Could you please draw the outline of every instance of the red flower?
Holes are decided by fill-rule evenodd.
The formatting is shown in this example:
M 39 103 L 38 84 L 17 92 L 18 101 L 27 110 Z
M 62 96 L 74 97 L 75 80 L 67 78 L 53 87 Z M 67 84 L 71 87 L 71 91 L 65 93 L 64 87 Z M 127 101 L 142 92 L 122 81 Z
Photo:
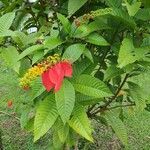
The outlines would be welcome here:
M 7 107 L 10 108 L 12 107 L 12 101 L 10 99 L 7 103 Z
M 51 68 L 50 68 L 42 74 L 42 82 L 47 91 L 50 91 L 53 87 L 54 89 L 54 91 L 57 92 L 61 87 L 64 77 L 72 77 L 72 66 L 69 62 L 63 61 L 61 62 L 60 62 L 56 64 Z

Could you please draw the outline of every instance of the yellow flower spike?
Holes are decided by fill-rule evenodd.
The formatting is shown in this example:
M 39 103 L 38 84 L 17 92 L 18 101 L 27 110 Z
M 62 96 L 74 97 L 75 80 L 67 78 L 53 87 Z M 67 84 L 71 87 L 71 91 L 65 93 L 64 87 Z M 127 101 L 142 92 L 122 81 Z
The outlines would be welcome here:
M 39 76 L 45 71 L 49 68 L 54 65 L 61 60 L 60 55 L 58 54 L 54 54 L 53 56 L 49 56 L 45 59 L 47 60 L 45 60 L 40 63 L 39 63 L 31 68 L 29 69 L 28 70 L 26 74 L 25 74 L 23 78 L 20 79 L 20 86 L 24 88 L 25 87 L 29 87 L 31 83 L 32 79 L 33 80 L 38 76 Z

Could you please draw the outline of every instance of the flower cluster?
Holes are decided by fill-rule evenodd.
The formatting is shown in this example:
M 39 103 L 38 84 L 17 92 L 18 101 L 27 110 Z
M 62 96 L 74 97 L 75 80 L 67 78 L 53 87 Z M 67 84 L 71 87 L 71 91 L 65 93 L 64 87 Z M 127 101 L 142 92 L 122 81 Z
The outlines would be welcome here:
M 54 89 L 54 91 L 57 92 L 60 88 L 62 84 L 64 77 L 72 77 L 72 65 L 67 61 L 61 61 L 59 62 L 52 67 L 50 68 L 42 74 L 42 82 L 45 87 L 47 91 L 50 91 L 53 87 Z
M 47 57 L 47 59 L 36 65 L 29 69 L 26 74 L 25 74 L 23 78 L 21 78 L 20 82 L 20 86 L 24 88 L 24 89 L 28 89 L 29 86 L 30 88 L 30 85 L 31 81 L 35 79 L 37 76 L 41 76 L 43 72 L 47 70 L 47 69 L 55 64 L 59 61 L 60 61 L 60 56 L 57 54 L 53 55 L 55 56 L 51 56 Z
M 46 89 L 48 91 L 50 91 L 53 87 L 55 92 L 57 92 L 60 88 L 62 84 L 64 77 L 71 77 L 72 75 L 72 65 L 66 60 L 61 60 L 59 55 L 57 54 L 53 55 L 55 56 L 48 56 L 46 60 L 31 68 L 28 71 L 20 81 L 20 85 L 25 89 L 29 89 L 27 88 L 30 87 L 31 81 L 35 79 L 37 76 L 41 76 L 42 78 L 42 83 Z

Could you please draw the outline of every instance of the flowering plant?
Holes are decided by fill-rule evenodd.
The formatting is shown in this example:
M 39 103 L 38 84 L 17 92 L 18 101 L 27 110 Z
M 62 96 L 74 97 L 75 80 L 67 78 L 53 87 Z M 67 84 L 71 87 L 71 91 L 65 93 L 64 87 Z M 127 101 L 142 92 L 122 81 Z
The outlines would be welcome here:
M 149 73 L 150 61 L 149 57 L 150 51 L 150 27 L 149 23 L 150 17 L 150 5 L 149 0 L 97 0 L 93 1 L 89 0 L 64 0 L 60 1 L 38 0 L 34 2 L 12 1 L 12 7 L 6 10 L 8 0 L 2 2 L 2 9 L 0 14 L 4 14 L 0 19 L 0 44 L 2 45 L 0 50 L 1 58 L 7 65 L 15 71 L 19 79 L 20 88 L 22 88 L 28 99 L 24 106 L 21 116 L 21 126 L 25 129 L 34 133 L 34 141 L 38 140 L 50 130 L 52 134 L 53 141 L 51 144 L 52 149 L 62 149 L 66 148 L 77 147 L 78 140 L 82 137 L 93 143 L 94 141 L 92 134 L 94 130 L 91 124 L 92 120 L 100 121 L 106 125 L 110 125 L 123 145 L 127 146 L 128 140 L 126 129 L 123 123 L 124 113 L 130 110 L 136 113 L 149 109 L 150 101 L 150 95 L 148 90 L 150 87 Z M 9 102 L 7 106 L 11 107 L 13 103 Z M 15 10 L 13 6 L 18 6 Z M 15 12 L 8 12 L 11 10 Z

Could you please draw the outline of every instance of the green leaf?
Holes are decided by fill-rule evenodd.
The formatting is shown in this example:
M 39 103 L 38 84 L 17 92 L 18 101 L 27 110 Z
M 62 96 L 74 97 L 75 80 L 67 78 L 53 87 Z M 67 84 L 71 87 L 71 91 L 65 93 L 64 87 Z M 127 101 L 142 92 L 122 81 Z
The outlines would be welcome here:
M 150 51 L 150 47 L 148 46 L 143 47 L 135 48 L 131 39 L 125 38 L 122 43 L 121 47 L 120 48 L 118 60 L 119 67 L 121 68 L 129 64 L 131 64 L 138 60 L 146 59 L 147 58 L 146 53 L 147 55 Z
M 57 13 L 57 16 L 58 18 L 61 22 L 66 33 L 70 33 L 71 29 L 71 25 L 68 19 L 63 15 L 59 13 Z
M 7 47 L 9 48 L 2 49 L 1 56 L 2 54 L 2 57 L 6 64 L 7 65 L 18 73 L 19 73 L 20 64 L 21 63 L 17 61 L 17 57 L 19 56 L 19 53 L 15 47 L 11 46 Z
M 42 101 L 37 109 L 37 110 L 34 123 L 34 141 L 36 141 L 46 133 L 52 126 L 55 122 L 58 116 L 57 110 L 55 102 L 54 95 L 49 95 L 51 96 L 48 96 Z
M 97 98 L 108 97 L 112 95 L 112 94 L 108 87 L 100 80 L 92 76 L 88 75 L 82 75 L 78 77 L 77 77 L 75 82 L 74 84 L 75 90 L 79 92 L 88 96 L 94 97 Z
M 73 78 L 75 78 L 83 73 L 91 64 L 91 62 L 87 59 L 82 59 L 82 61 L 75 62 L 73 66 Z
M 121 69 L 119 68 L 118 68 L 114 65 L 110 65 L 112 66 L 108 67 L 104 75 L 104 80 L 106 81 L 111 79 L 117 76 L 119 76 L 125 72 Z
M 14 31 L 14 34 L 16 34 L 12 37 L 15 42 L 19 45 L 19 47 L 25 46 L 29 40 L 28 36 L 23 32 L 18 31 Z
M 14 36 L 16 34 L 12 31 L 10 30 L 7 30 L 0 32 L 0 37 L 10 36 Z
M 89 49 L 86 48 L 83 53 L 93 64 L 94 62 L 93 57 Z
M 133 29 L 135 29 L 136 25 L 136 24 L 133 18 L 129 16 L 127 12 L 122 9 L 120 9 L 114 8 L 111 15 L 115 17 L 120 23 L 120 21 L 126 26 L 124 27 L 129 27 Z
M 32 64 L 36 63 L 38 61 L 44 56 L 44 52 L 42 51 L 37 51 L 33 56 L 32 60 Z
M 94 21 L 89 23 L 90 24 L 81 24 L 77 29 L 75 25 L 75 29 L 71 32 L 73 32 L 72 35 L 74 37 L 78 38 L 82 38 L 89 35 L 91 33 L 95 31 L 107 29 L 112 29 L 106 24 L 105 20 L 100 17 L 96 17 Z
M 107 29 L 111 29 L 109 25 L 107 23 L 105 19 L 101 17 L 96 17 L 98 18 L 95 18 L 93 22 L 92 22 L 87 25 L 89 32 L 90 33 L 91 33 L 95 31 Z
M 29 120 L 29 116 L 30 108 L 26 107 L 28 108 L 23 109 L 23 111 L 21 113 L 20 122 L 21 128 L 22 128 L 26 127 Z
M 19 56 L 18 60 L 19 60 L 32 53 L 39 50 L 43 49 L 45 47 L 42 45 L 34 45 L 24 50 Z
M 122 43 L 119 53 L 118 62 L 120 68 L 125 66 L 136 61 L 136 59 L 134 55 L 136 54 L 132 53 L 134 54 L 131 53 L 134 52 L 134 47 L 132 41 L 129 39 L 125 38 Z
M 74 88 L 70 82 L 68 80 L 64 80 L 63 84 L 61 88 L 58 92 L 55 93 L 55 98 L 58 112 L 64 124 L 68 121 L 73 110 L 75 101 L 75 93 Z
M 111 7 L 116 8 L 120 8 L 122 3 L 122 0 L 104 0 L 106 1 L 106 5 L 107 4 Z
M 135 16 L 136 18 L 142 20 L 142 21 L 146 21 L 150 20 L 150 8 L 143 8 L 145 9 L 140 9 Z
M 139 85 L 139 86 L 142 90 L 143 96 L 144 94 L 146 98 L 147 96 L 146 101 L 147 99 L 146 103 L 150 104 L 150 91 L 149 93 L 150 85 L 150 72 L 148 69 L 148 71 L 137 76 L 132 77 L 132 82 L 133 82 Z
M 76 101 L 80 104 L 84 106 L 85 105 L 92 105 L 102 101 L 104 99 L 98 98 L 96 98 L 85 95 L 81 94 L 77 92 L 76 95 Z
M 71 61 L 72 63 L 79 59 L 79 58 L 83 53 L 85 49 L 85 45 L 83 44 L 77 43 L 79 44 L 74 44 L 68 47 L 65 51 L 63 55 L 63 59 L 67 59 Z
M 68 5 L 68 12 L 69 16 L 71 16 L 79 9 L 88 1 L 86 0 L 69 0 Z
M 32 86 L 30 93 L 31 93 L 30 98 L 31 96 L 31 100 L 33 100 L 42 94 L 45 90 L 45 88 L 42 84 L 41 77 L 39 77 L 37 78 L 31 82 L 31 88 Z
M 53 134 L 53 140 L 52 138 L 53 142 L 53 148 L 50 149 L 54 150 L 62 150 L 63 144 L 60 140 L 58 135 L 57 131 L 54 131 Z
M 142 1 L 144 4 L 144 8 L 150 8 L 150 1 L 148 0 L 142 0 Z
M 28 121 L 24 127 L 24 130 L 25 128 L 28 132 L 32 132 L 34 129 L 34 117 L 29 120 Z
M 56 37 L 50 37 L 46 39 L 45 44 L 45 48 L 49 48 L 48 49 L 47 51 L 46 49 L 44 53 L 47 54 L 47 52 L 55 48 L 63 43 L 64 42 L 60 39 Z
M 72 35 L 72 37 L 78 38 L 82 38 L 90 34 L 90 30 L 88 26 L 89 25 L 83 24 L 84 25 L 80 25 L 77 29 L 75 25 L 75 29 L 71 32 L 73 32 Z
M 88 140 L 92 142 L 93 142 L 93 139 L 91 133 L 92 135 L 92 129 L 90 123 L 90 122 L 85 111 L 83 107 L 79 105 L 77 105 L 74 110 L 72 118 L 69 121 L 69 126 L 73 128 L 76 132 L 84 137 Z
M 136 84 L 132 82 L 128 82 L 129 89 L 130 91 L 129 92 L 132 98 L 135 102 L 136 106 L 136 109 L 139 111 L 143 111 L 145 109 L 146 105 L 146 101 L 148 98 L 146 94 L 145 96 L 145 93 L 143 89 L 139 86 Z
M 66 143 L 65 142 L 69 133 L 69 125 L 67 124 L 64 125 L 61 119 L 59 118 L 58 118 L 54 126 L 55 133 L 56 132 L 57 132 L 60 140 L 62 143 Z
M 15 13 L 8 13 L 6 14 L 1 17 L 0 18 L 0 32 L 3 32 L 9 29 L 10 28 L 15 17 Z
M 113 111 L 107 111 L 105 115 L 105 117 L 107 120 L 108 124 L 110 124 L 112 128 L 113 129 L 120 140 L 124 145 L 127 145 L 128 141 L 128 138 L 126 129 L 123 123 L 119 117 L 117 116 L 116 115 Z
M 92 16 L 97 17 L 99 16 L 110 15 L 113 17 L 114 17 L 115 20 L 119 22 L 122 22 L 124 25 L 133 29 L 136 27 L 136 24 L 133 18 L 131 18 L 127 12 L 122 9 L 115 8 L 111 9 L 113 8 L 107 8 L 103 9 L 99 9 L 95 11 L 92 11 Z
M 126 5 L 128 12 L 130 16 L 134 16 L 138 11 L 140 9 L 141 3 L 142 2 L 136 2 L 130 5 L 127 1 L 128 0 L 125 0 Z
M 24 75 L 28 70 L 28 69 L 32 67 L 31 64 L 30 60 L 28 58 L 24 58 L 20 60 L 20 65 L 21 63 L 19 73 L 20 77 L 24 76 Z
M 90 35 L 86 37 L 86 41 L 93 44 L 101 46 L 109 46 L 109 44 L 103 37 L 96 33 L 94 33 L 90 34 Z

